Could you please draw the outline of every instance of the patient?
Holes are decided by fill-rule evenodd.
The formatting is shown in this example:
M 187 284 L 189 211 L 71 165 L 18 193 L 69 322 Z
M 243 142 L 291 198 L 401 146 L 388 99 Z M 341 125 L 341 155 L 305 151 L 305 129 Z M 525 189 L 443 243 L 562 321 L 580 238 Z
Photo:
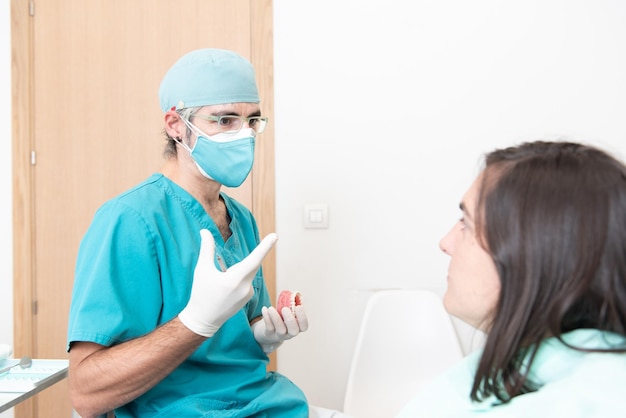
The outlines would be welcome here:
M 462 417 L 480 415 L 504 417 L 607 417 L 626 410 L 626 205 L 626 166 L 601 150 L 580 144 L 561 142 L 533 142 L 492 152 L 486 156 L 486 166 L 465 194 L 461 203 L 462 217 L 440 243 L 441 250 L 449 255 L 448 286 L 443 302 L 449 313 L 488 333 L 484 349 L 472 354 L 421 392 L 404 409 L 398 417 Z

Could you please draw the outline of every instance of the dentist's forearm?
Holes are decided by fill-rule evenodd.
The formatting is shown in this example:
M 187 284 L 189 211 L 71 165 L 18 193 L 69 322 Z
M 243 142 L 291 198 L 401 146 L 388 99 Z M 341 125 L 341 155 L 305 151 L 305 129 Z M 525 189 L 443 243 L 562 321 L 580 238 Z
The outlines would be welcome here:
M 79 342 L 73 344 L 70 351 L 70 366 L 68 378 L 70 391 L 70 396 L 74 409 L 84 418 L 96 417 L 127 403 L 149 390 L 157 384 L 193 353 L 206 338 L 195 334 L 182 324 L 179 319 L 175 318 L 147 335 L 115 346 L 105 347 L 93 343 Z

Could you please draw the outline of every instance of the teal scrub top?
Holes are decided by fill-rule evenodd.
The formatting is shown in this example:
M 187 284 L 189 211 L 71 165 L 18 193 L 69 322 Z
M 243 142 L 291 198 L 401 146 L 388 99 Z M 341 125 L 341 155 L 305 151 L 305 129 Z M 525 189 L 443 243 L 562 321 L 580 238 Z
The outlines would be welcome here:
M 68 351 L 73 341 L 84 341 L 110 346 L 144 335 L 174 318 L 186 306 L 191 290 L 194 270 L 199 254 L 201 229 L 208 229 L 215 238 L 217 252 L 229 267 L 246 257 L 258 244 L 259 236 L 255 220 L 249 210 L 233 199 L 222 193 L 231 221 L 232 236 L 225 243 L 213 221 L 195 198 L 163 175 L 155 174 L 142 183 L 104 204 L 97 212 L 81 243 L 78 254 L 68 328 Z M 253 281 L 254 295 L 250 301 L 165 379 L 140 397 L 115 411 L 117 417 L 308 417 L 308 406 L 305 396 L 295 384 L 280 374 L 266 371 L 268 358 L 254 338 L 249 321 L 261 315 L 261 308 L 271 304 L 260 268 Z
M 396 418 L 432 417 L 451 418 L 486 416 L 490 418 L 551 417 L 585 418 L 622 416 L 626 410 L 626 353 L 592 353 L 571 349 L 555 338 L 548 338 L 542 342 L 529 374 L 531 381 L 541 386 L 538 391 L 514 397 L 510 402 L 502 404 L 493 396 L 481 402 L 472 402 L 469 396 L 476 368 L 481 355 L 480 351 L 471 354 L 459 364 L 443 374 L 408 403 Z M 586 348 L 626 348 L 626 337 L 593 329 L 580 329 L 563 335 L 563 339 L 574 346 Z

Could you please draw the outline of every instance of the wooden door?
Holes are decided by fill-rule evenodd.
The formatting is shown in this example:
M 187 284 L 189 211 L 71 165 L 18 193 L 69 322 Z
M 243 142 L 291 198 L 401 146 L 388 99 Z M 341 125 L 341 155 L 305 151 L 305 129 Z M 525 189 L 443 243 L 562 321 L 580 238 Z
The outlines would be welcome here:
M 103 202 L 145 178 L 160 168 L 165 141 L 162 133 L 163 117 L 158 104 L 158 86 L 165 72 L 184 53 L 197 48 L 212 47 L 232 49 L 249 58 L 256 68 L 264 114 L 273 117 L 272 76 L 271 0 L 188 0 L 177 2 L 166 0 L 36 0 L 12 0 L 14 149 L 15 339 L 15 356 L 30 355 L 36 358 L 66 358 L 66 333 L 75 259 L 79 243 L 96 210 Z M 240 188 L 227 191 L 251 209 L 256 215 L 262 235 L 274 230 L 273 128 L 257 141 L 257 161 L 251 177 Z M 17 417 L 71 417 L 65 380 L 16 409 Z M 274 295 L 274 259 L 269 257 L 264 265 L 270 291 Z

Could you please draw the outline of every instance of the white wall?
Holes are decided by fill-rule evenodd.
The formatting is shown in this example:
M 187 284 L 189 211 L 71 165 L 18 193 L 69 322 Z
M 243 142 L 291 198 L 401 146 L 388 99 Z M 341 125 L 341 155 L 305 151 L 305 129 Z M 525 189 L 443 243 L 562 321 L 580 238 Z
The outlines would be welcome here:
M 274 0 L 274 12 L 276 157 L 278 289 L 302 290 L 312 328 L 279 350 L 279 369 L 301 386 L 314 404 L 341 409 L 349 362 L 366 297 L 373 288 L 420 287 L 443 291 L 448 260 L 437 249 L 438 240 L 458 217 L 457 203 L 479 169 L 480 155 L 492 148 L 530 139 L 566 137 L 603 146 L 623 158 L 626 154 L 626 77 L 626 26 L 626 3 L 619 0 L 444 0 L 330 1 Z M 0 125 L 3 131 L 0 158 L 0 192 L 9 199 L 0 200 L 0 342 L 12 342 L 12 310 L 10 80 L 7 71 L 0 71 Z M 330 227 L 322 231 L 302 228 L 303 206 L 309 203 L 327 203 L 330 209 Z M 0 68 L 10 69 L 9 0 L 0 0 Z M 466 350 L 472 347 L 472 331 L 461 327 Z
M 279 369 L 301 386 L 316 405 L 341 408 L 350 358 L 368 289 L 395 287 L 443 289 L 448 258 L 439 252 L 437 242 L 459 216 L 458 202 L 478 171 L 481 154 L 493 148 L 532 139 L 565 137 L 602 146 L 626 156 L 626 24 L 626 2 L 618 0 L 442 0 L 334 1 L 274 0 L 275 96 L 278 259 L 278 289 L 297 289 L 303 293 L 311 324 L 311 329 L 279 350 Z M 302 228 L 303 206 L 308 203 L 328 203 L 330 227 L 323 231 Z M 463 337 L 467 350 L 471 333 Z

